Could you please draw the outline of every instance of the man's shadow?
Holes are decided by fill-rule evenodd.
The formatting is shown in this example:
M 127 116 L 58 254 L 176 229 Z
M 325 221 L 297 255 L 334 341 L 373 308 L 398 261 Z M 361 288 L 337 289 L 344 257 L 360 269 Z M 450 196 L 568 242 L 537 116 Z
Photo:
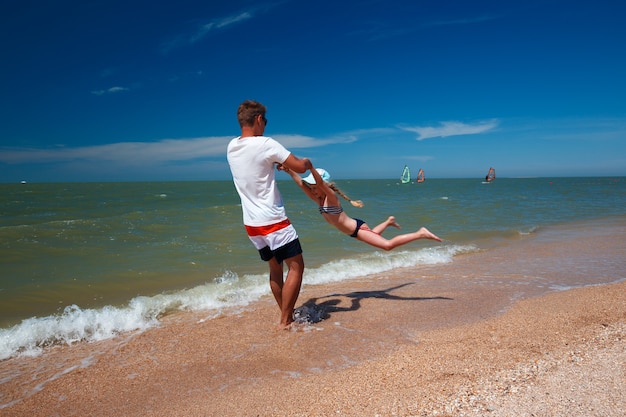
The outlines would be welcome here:
M 414 283 L 406 283 L 383 290 L 373 291 L 359 291 L 343 294 L 331 294 L 327 296 L 309 299 L 301 306 L 295 309 L 294 314 L 295 321 L 299 323 L 317 323 L 330 318 L 332 313 L 342 311 L 357 311 L 361 306 L 361 300 L 368 298 L 374 298 L 394 300 L 414 301 L 435 300 L 453 300 L 452 298 L 444 297 L 403 297 L 390 294 L 390 292 L 408 285 L 412 285 Z M 323 301 L 319 301 L 331 297 L 345 297 L 351 299 L 351 303 L 349 307 L 342 307 L 338 306 L 341 301 L 341 298 L 334 298 Z

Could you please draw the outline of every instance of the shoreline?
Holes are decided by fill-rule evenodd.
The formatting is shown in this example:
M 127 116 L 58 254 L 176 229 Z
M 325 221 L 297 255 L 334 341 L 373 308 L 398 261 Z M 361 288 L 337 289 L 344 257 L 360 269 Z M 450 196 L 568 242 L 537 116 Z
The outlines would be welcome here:
M 219 348 L 236 347 L 242 355 L 235 361 L 239 369 L 231 369 L 224 351 L 210 346 L 201 347 L 202 339 L 209 334 L 215 336 L 231 327 L 227 317 L 211 329 L 195 329 L 185 324 L 157 329 L 160 344 L 154 345 L 155 338 L 139 335 L 118 346 L 111 348 L 96 362 L 86 367 L 59 373 L 38 392 L 2 411 L 6 416 L 107 416 L 111 415 L 196 416 L 216 415 L 231 416 L 329 416 L 397 415 L 484 416 L 618 416 L 626 406 L 626 294 L 626 282 L 568 290 L 517 302 L 504 314 L 474 323 L 417 332 L 415 343 L 403 343 L 384 354 L 329 369 L 303 368 L 299 359 L 302 336 L 314 335 L 306 341 L 314 351 L 323 352 L 328 341 L 328 332 L 273 332 L 268 329 L 257 333 L 268 335 L 264 340 L 251 340 L 250 334 L 229 335 Z M 256 349 L 250 343 L 265 343 L 273 339 L 272 353 Z M 245 312 L 231 324 L 245 326 L 252 312 Z M 258 319 L 262 321 L 274 316 L 269 302 Z
M 279 315 L 270 295 L 248 307 L 211 319 L 207 313 L 180 313 L 165 317 L 158 328 L 101 342 L 54 347 L 36 358 L 15 358 L 0 362 L 2 416 L 209 416 L 372 416 L 377 415 L 428 416 L 618 416 L 625 409 L 626 369 L 626 286 L 623 257 L 625 228 L 621 225 L 610 230 L 588 230 L 583 240 L 546 232 L 510 246 L 461 257 L 451 264 L 402 269 L 335 284 L 304 287 L 296 306 L 306 305 L 322 315 L 323 320 L 288 331 L 273 330 Z M 585 277 L 586 287 L 565 290 L 565 285 L 550 286 L 549 282 L 578 282 L 579 276 Z M 609 277 L 618 283 L 595 285 L 595 279 L 606 282 Z

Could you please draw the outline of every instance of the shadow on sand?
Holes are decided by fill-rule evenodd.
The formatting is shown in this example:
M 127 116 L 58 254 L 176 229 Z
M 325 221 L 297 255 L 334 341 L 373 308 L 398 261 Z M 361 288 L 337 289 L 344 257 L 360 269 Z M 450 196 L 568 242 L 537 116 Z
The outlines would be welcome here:
M 317 323 L 330 318 L 332 313 L 342 311 L 357 311 L 361 306 L 361 300 L 369 298 L 410 301 L 439 300 L 452 300 L 452 298 L 444 297 L 409 297 L 397 296 L 389 293 L 392 291 L 413 284 L 411 283 L 406 283 L 383 290 L 373 291 L 359 291 L 342 294 L 335 293 L 327 296 L 309 299 L 301 306 L 295 309 L 294 314 L 295 323 L 305 323 L 310 324 Z M 349 307 L 340 307 L 339 305 L 344 297 L 351 300 Z

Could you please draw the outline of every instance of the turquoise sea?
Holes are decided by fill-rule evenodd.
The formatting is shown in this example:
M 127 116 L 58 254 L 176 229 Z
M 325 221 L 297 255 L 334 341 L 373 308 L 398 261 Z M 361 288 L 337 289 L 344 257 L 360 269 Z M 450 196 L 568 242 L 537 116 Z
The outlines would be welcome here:
M 123 332 L 155 326 L 163 316 L 180 311 L 206 311 L 217 316 L 226 308 L 247 305 L 268 294 L 267 269 L 248 239 L 242 225 L 239 201 L 231 181 L 196 182 L 0 184 L 0 360 L 20 354 L 35 355 L 50 345 L 111 338 Z M 360 209 L 344 204 L 348 215 L 364 219 L 371 227 L 393 214 L 403 230 L 388 229 L 385 237 L 424 226 L 444 239 L 444 243 L 418 241 L 386 253 L 345 236 L 323 221 L 314 204 L 285 176 L 279 183 L 289 217 L 300 235 L 306 264 L 304 286 L 346 280 L 405 267 L 454 262 L 455 257 L 489 249 L 533 234 L 542 228 L 596 219 L 624 218 L 626 214 L 626 177 L 544 178 L 500 178 L 487 185 L 480 179 L 429 179 L 423 183 L 400 184 L 399 180 L 336 180 L 337 185 L 353 199 L 362 199 L 366 206 Z

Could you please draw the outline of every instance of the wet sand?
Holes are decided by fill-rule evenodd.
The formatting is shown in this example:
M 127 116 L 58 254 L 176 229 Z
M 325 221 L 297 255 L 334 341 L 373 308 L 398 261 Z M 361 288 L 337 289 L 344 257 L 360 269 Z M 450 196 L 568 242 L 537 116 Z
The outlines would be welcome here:
M 626 234 L 625 226 L 592 230 L 586 225 L 585 239 L 572 239 L 571 233 L 539 234 L 509 246 L 462 256 L 451 264 L 400 270 L 332 285 L 304 287 L 297 305 L 304 305 L 321 320 L 286 331 L 275 331 L 279 311 L 269 297 L 245 309 L 209 319 L 198 313 L 178 314 L 165 318 L 160 328 L 103 342 L 53 348 L 38 358 L 15 358 L 0 362 L 2 416 L 500 416 L 622 416 L 626 401 L 626 282 L 556 291 L 549 282 L 609 282 L 624 279 Z

